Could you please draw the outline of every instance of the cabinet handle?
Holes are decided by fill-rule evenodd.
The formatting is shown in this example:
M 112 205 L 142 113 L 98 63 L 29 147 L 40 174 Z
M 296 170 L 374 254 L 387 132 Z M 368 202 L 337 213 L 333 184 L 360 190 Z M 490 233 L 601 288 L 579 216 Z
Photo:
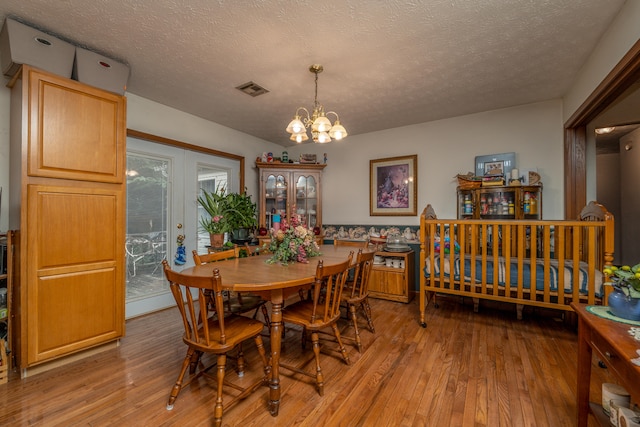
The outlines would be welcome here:
M 613 355 L 609 352 L 607 351 L 606 350 L 605 355 L 608 359 L 611 359 L 615 357 L 615 355 Z

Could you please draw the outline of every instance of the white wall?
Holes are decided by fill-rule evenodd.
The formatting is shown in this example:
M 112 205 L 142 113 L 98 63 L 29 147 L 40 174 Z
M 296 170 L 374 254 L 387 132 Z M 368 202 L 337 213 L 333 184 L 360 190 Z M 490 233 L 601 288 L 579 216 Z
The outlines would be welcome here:
M 563 122 L 567 121 L 606 76 L 640 38 L 640 1 L 634 0 L 627 0 L 617 16 L 587 60 L 574 80 L 574 84 L 564 97 Z
M 544 184 L 543 216 L 547 219 L 563 218 L 563 136 L 562 125 L 575 111 L 629 49 L 640 37 L 640 1 L 629 0 L 580 71 L 572 87 L 563 99 L 487 112 L 351 137 L 340 143 L 333 143 L 326 147 L 309 144 L 288 149 L 292 158 L 301 152 L 328 154 L 328 166 L 324 175 L 324 222 L 348 224 L 418 224 L 418 217 L 369 217 L 369 160 L 402 155 L 418 154 L 418 210 L 431 203 L 440 217 L 455 216 L 455 174 L 472 170 L 474 156 L 515 151 L 517 168 L 538 167 Z M 128 95 L 128 128 L 246 156 L 246 184 L 250 194 L 257 194 L 257 172 L 252 167 L 255 157 L 265 151 L 282 152 L 281 147 L 133 95 Z M 0 185 L 6 189 L 8 184 L 9 116 L 9 91 L 3 84 L 0 88 Z M 7 203 L 4 199 L 0 216 L 0 229 L 7 229 Z M 595 180 L 589 180 L 588 186 L 594 194 Z
M 146 99 L 133 94 L 127 94 L 127 128 L 164 137 L 245 157 L 245 185 L 249 194 L 254 195 L 253 201 L 260 200 L 255 197 L 259 191 L 255 160 L 264 151 L 276 151 L 282 147 L 218 124 L 180 111 Z
M 326 151 L 328 160 L 323 179 L 323 223 L 328 224 L 386 224 L 419 225 L 419 217 L 369 217 L 369 190 L 370 160 L 382 158 L 418 154 L 418 214 L 429 202 L 441 218 L 452 218 L 456 217 L 456 174 L 474 170 L 475 156 L 511 152 L 516 152 L 516 166 L 520 169 L 537 167 L 543 183 L 543 218 L 562 219 L 564 210 L 562 104 L 560 100 L 543 102 L 431 122 L 349 137 L 342 141 L 325 145 L 307 144 L 287 149 L 291 158 L 297 158 L 300 153 L 315 153 L 321 160 Z

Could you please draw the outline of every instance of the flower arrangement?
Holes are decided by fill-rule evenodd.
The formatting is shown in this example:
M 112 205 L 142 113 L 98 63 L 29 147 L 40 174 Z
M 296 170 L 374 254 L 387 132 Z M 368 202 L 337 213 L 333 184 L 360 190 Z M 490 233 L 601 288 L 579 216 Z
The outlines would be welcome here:
M 286 266 L 290 262 L 295 262 L 308 263 L 308 258 L 315 256 L 320 255 L 320 249 L 318 245 L 313 231 L 305 227 L 300 220 L 300 215 L 294 214 L 289 222 L 285 219 L 283 219 L 279 230 L 270 229 L 271 240 L 269 244 L 265 244 L 272 255 L 266 262 L 272 264 L 278 262 Z
M 626 289 L 629 296 L 640 298 L 640 263 L 631 267 L 627 265 L 624 265 L 620 267 L 612 266 L 603 270 L 607 278 L 610 278 L 612 285 L 616 288 L 620 290 Z

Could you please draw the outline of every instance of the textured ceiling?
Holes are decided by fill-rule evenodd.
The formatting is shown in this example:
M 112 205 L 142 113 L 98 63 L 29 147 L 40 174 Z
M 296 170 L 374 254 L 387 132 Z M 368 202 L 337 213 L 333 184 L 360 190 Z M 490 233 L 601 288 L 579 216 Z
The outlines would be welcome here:
M 309 64 L 322 63 L 325 71 L 319 75 L 319 101 L 328 110 L 335 110 L 351 135 L 561 97 L 588 56 L 621 7 L 625 0 L 314 0 L 281 1 L 251 0 L 3 0 L 0 4 L 0 19 L 9 16 L 131 65 L 129 92 L 284 146 L 291 144 L 284 129 L 298 106 L 312 107 L 315 77 L 308 70 Z M 250 80 L 269 90 L 268 94 L 253 98 L 234 88 Z

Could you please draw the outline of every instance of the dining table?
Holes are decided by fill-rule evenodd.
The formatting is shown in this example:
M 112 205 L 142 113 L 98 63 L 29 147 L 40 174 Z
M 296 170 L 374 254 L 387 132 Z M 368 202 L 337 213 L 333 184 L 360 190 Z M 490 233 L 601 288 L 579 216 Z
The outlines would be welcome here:
M 282 309 L 284 301 L 290 296 L 298 293 L 299 289 L 309 288 L 314 283 L 317 266 L 320 260 L 325 265 L 337 264 L 346 260 L 351 252 L 354 252 L 353 261 L 355 264 L 357 248 L 345 246 L 320 245 L 320 255 L 308 259 L 308 262 L 291 262 L 285 265 L 278 262 L 268 263 L 270 254 L 263 254 L 242 258 L 237 258 L 185 268 L 181 273 L 187 275 L 207 277 L 212 275 L 214 269 L 219 269 L 223 289 L 238 292 L 248 292 L 259 295 L 271 303 L 270 339 L 271 363 L 271 374 L 269 380 L 269 411 L 272 416 L 278 416 L 280 401 L 280 387 L 279 364 L 282 336 Z

